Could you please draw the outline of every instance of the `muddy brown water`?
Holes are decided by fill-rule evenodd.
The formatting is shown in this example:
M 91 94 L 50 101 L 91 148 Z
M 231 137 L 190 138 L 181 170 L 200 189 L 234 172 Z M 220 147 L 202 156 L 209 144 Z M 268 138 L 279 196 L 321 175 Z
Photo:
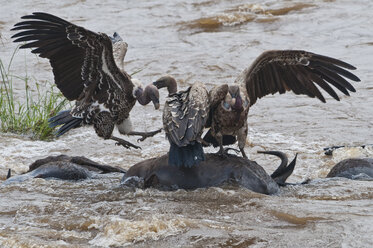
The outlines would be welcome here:
M 191 191 L 162 192 L 153 189 L 131 190 L 119 187 L 121 174 L 106 175 L 100 180 L 93 179 L 75 183 L 52 180 L 37 179 L 0 187 L 0 247 L 7 247 L 277 247 L 373 247 L 373 182 L 338 179 L 322 180 L 336 162 L 349 157 L 373 157 L 373 148 L 346 148 L 338 150 L 333 157 L 324 156 L 322 148 L 333 145 L 357 145 L 373 143 L 373 69 L 372 1 L 333 0 L 289 1 L 222 1 L 168 1 L 88 1 L 66 0 L 55 3 L 26 0 L 22 1 L 1 1 L 0 14 L 0 59 L 7 65 L 16 46 L 11 42 L 9 29 L 24 15 L 36 11 L 50 12 L 89 29 L 111 34 L 116 30 L 129 44 L 125 68 L 129 73 L 142 69 L 136 76 L 146 84 L 165 74 L 173 75 L 183 89 L 197 80 L 206 83 L 209 87 L 221 83 L 229 83 L 263 51 L 271 49 L 302 49 L 338 58 L 354 65 L 358 68 L 355 72 L 363 82 L 353 84 L 358 91 L 349 97 L 342 96 L 340 103 L 327 96 L 327 103 L 294 94 L 268 96 L 258 101 L 250 110 L 249 119 L 250 127 L 245 152 L 271 173 L 280 162 L 275 158 L 256 154 L 256 150 L 271 149 L 285 151 L 290 158 L 299 152 L 297 167 L 288 181 L 298 182 L 308 178 L 314 179 L 309 185 L 286 187 L 275 197 L 257 194 L 243 188 L 231 187 L 202 189 Z M 18 174 L 26 171 L 29 164 L 36 159 L 58 154 L 83 155 L 97 161 L 128 169 L 133 163 L 168 152 L 168 143 L 162 133 L 141 143 L 143 150 L 126 150 L 96 136 L 92 128 L 81 128 L 51 142 L 34 141 L 25 136 L 0 133 L 0 179 L 4 180 L 8 167 Z M 13 74 L 53 82 L 50 64 L 26 51 L 17 52 L 12 67 Z M 161 127 L 161 111 L 154 111 L 151 106 L 141 107 L 136 105 L 132 113 L 132 120 L 136 130 L 152 130 Z M 24 85 L 14 77 L 15 96 L 22 100 Z M 167 95 L 162 91 L 162 102 Z

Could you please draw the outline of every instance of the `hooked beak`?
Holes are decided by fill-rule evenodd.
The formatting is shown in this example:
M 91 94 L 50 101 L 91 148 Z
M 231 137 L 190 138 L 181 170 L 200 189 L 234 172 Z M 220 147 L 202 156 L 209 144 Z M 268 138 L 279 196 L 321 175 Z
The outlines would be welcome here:
M 164 86 L 164 81 L 160 80 L 161 81 L 156 81 L 152 83 L 156 88 L 157 86 L 157 89 L 163 88 Z
M 153 101 L 154 108 L 157 110 L 161 107 L 160 106 L 159 102 L 157 102 Z
M 238 110 L 242 110 L 243 106 L 242 108 L 242 99 L 239 95 L 237 97 L 233 98 L 232 97 L 231 105 L 232 109 Z
M 236 102 L 236 98 L 234 96 L 231 100 L 231 107 L 233 107 L 234 106 Z
M 115 42 L 123 41 L 123 40 L 116 31 L 115 33 L 114 31 L 113 37 L 109 36 L 110 40 L 111 38 L 112 43 L 117 43 Z

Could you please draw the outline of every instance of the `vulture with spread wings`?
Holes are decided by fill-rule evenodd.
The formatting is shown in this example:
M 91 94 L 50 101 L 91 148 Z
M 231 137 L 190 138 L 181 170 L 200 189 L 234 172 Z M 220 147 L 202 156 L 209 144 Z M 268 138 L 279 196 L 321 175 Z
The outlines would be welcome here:
M 177 92 L 177 84 L 175 79 L 170 76 L 166 76 L 159 79 L 153 83 L 158 89 L 165 87 L 167 87 L 169 94 L 164 107 L 163 114 L 163 125 L 168 141 L 169 139 L 170 147 L 168 157 L 168 165 L 182 167 L 190 167 L 195 166 L 205 159 L 202 144 L 203 141 L 201 137 L 205 124 L 207 120 L 209 111 L 208 92 L 204 85 L 201 83 L 195 83 L 186 90 Z
M 292 91 L 296 94 L 303 94 L 313 98 L 316 97 L 322 102 L 326 102 L 317 85 L 324 90 L 335 99 L 339 102 L 339 98 L 332 86 L 333 86 L 348 96 L 350 91 L 355 93 L 355 89 L 346 79 L 354 81 L 361 81 L 358 77 L 347 70 L 355 70 L 355 67 L 347 63 L 337 59 L 305 51 L 297 50 L 271 50 L 263 53 L 253 62 L 251 66 L 244 70 L 231 86 L 226 84 L 214 87 L 209 93 L 210 107 L 210 112 L 206 127 L 211 128 L 204 137 L 204 140 L 209 143 L 220 147 L 219 153 L 225 156 L 226 152 L 222 146 L 235 143 L 238 139 L 238 145 L 243 157 L 247 158 L 244 149 L 248 128 L 247 119 L 249 108 L 260 98 L 269 94 L 274 94 L 278 92 L 282 94 L 288 91 Z
M 55 83 L 65 97 L 71 101 L 75 100 L 75 106 L 70 110 L 61 112 L 50 119 L 50 126 L 64 125 L 58 131 L 59 136 L 73 128 L 83 125 L 93 125 L 97 135 L 105 139 L 112 139 L 127 148 L 141 148 L 127 141 L 113 136 L 112 134 L 115 124 L 121 134 L 134 135 L 142 135 L 142 140 L 159 132 L 160 130 L 152 132 L 133 132 L 129 114 L 137 100 L 140 104 L 145 105 L 152 101 L 156 109 L 159 107 L 159 94 L 157 88 L 152 85 L 147 86 L 144 91 L 141 85 L 137 85 L 123 69 L 123 59 L 127 50 L 127 44 L 115 33 L 113 39 L 105 34 L 93 32 L 50 14 L 38 12 L 32 14 L 21 17 L 24 21 L 17 23 L 12 30 L 19 32 L 12 36 L 15 42 L 27 42 L 19 48 L 33 48 L 32 53 L 39 54 L 40 57 L 49 59 L 53 71 Z M 113 45 L 115 52 L 113 56 Z

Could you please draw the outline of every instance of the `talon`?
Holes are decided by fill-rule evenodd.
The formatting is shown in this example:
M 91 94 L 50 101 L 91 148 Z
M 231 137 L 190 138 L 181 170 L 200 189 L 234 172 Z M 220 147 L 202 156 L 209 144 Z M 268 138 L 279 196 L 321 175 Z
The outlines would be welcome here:
M 131 148 L 126 144 L 124 144 L 120 142 L 116 142 L 115 145 L 120 146 L 122 146 L 128 149 Z

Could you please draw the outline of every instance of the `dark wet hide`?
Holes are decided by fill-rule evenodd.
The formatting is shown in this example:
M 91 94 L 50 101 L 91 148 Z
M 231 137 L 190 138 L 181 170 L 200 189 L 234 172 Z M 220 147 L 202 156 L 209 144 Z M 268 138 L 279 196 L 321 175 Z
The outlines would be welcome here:
M 327 176 L 328 177 L 343 177 L 351 179 L 362 180 L 373 180 L 373 159 L 371 158 L 353 158 L 349 159 L 346 159 L 336 164 L 330 171 Z
M 163 190 L 188 189 L 192 189 L 219 186 L 226 184 L 240 185 L 258 193 L 271 194 L 278 192 L 279 188 L 278 184 L 266 172 L 263 168 L 254 161 L 231 155 L 225 158 L 215 154 L 206 154 L 206 160 L 202 162 L 197 166 L 190 168 L 177 167 L 168 165 L 168 156 L 166 155 L 156 158 L 149 159 L 136 164 L 129 169 L 122 180 L 122 184 L 128 185 L 143 185 L 144 188 L 153 187 Z

